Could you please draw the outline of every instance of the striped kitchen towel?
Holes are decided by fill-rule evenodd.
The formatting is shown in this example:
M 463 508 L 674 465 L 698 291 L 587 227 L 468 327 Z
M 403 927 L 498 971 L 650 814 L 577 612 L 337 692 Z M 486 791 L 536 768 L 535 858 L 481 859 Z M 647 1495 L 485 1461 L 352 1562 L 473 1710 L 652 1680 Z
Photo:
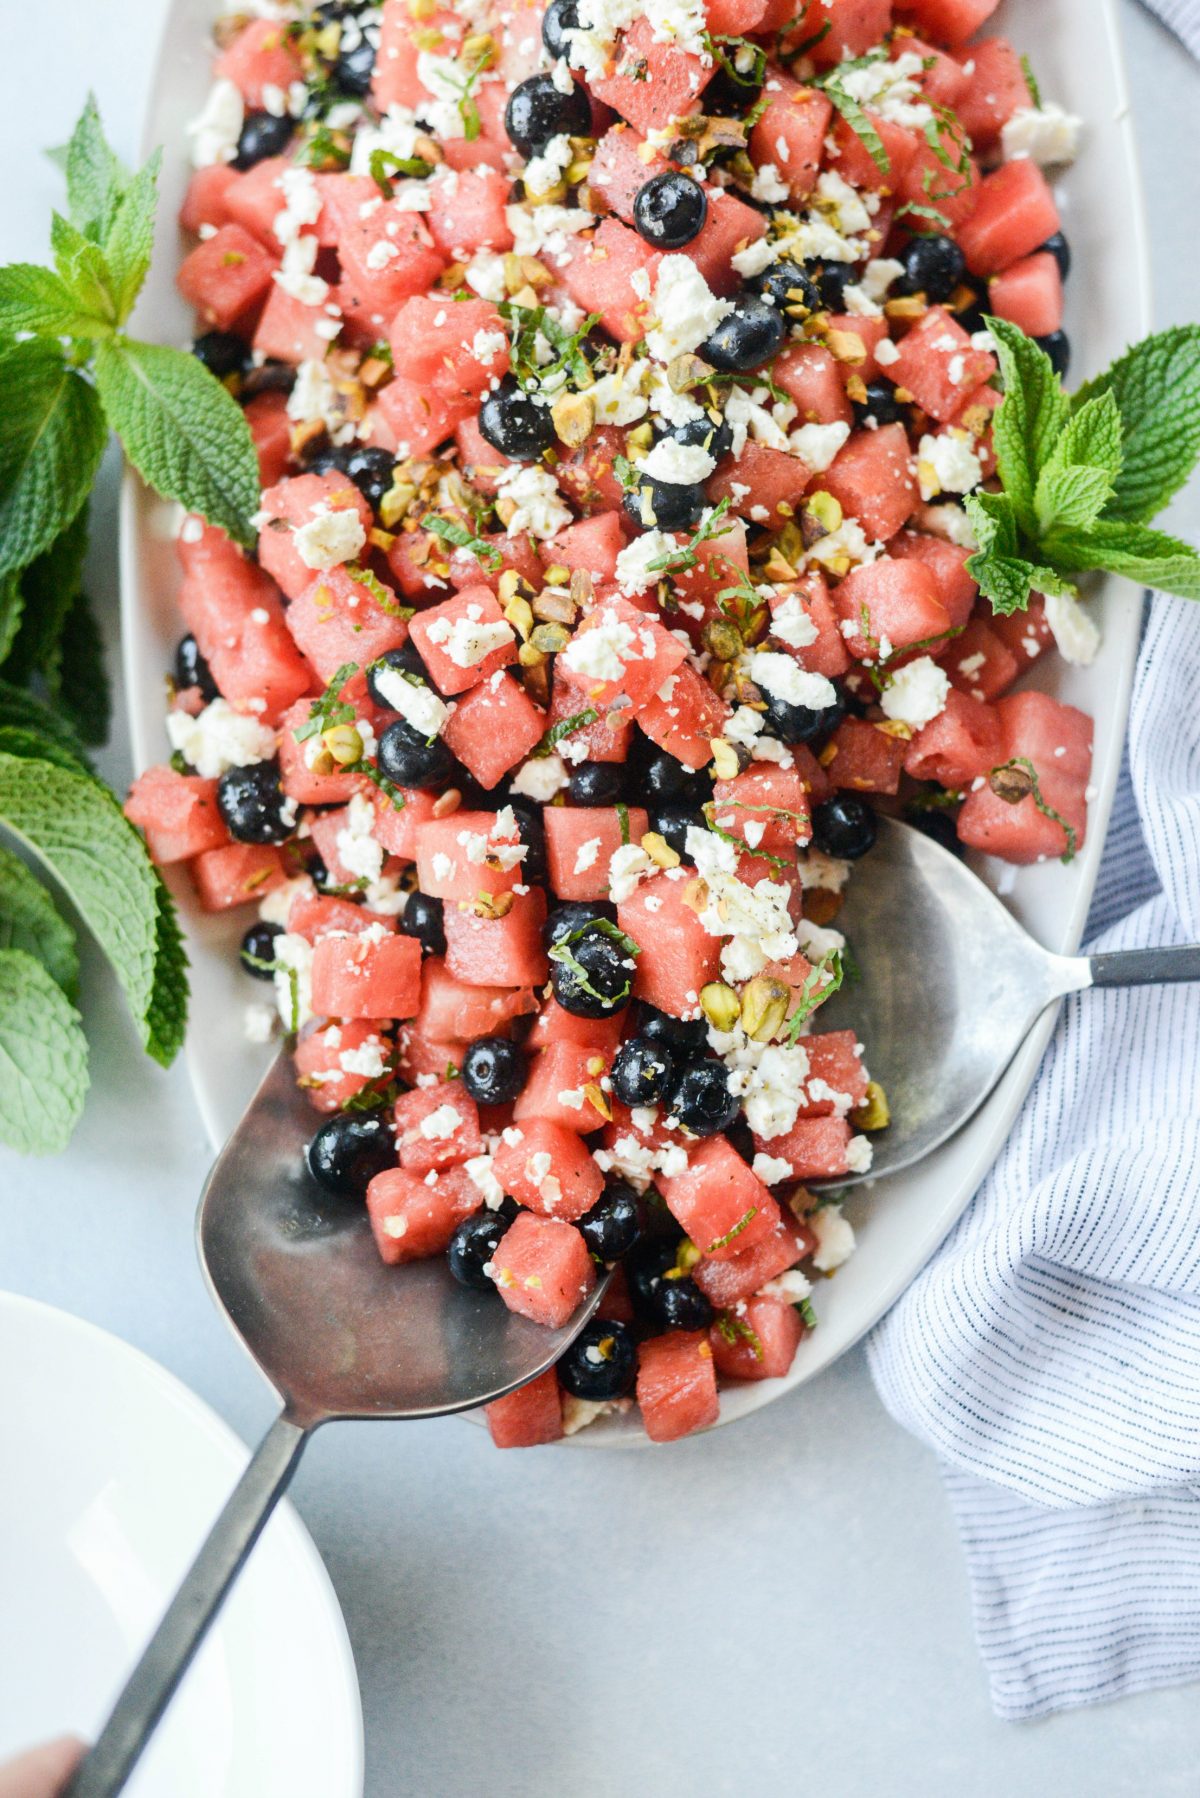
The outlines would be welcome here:
M 1197 0 L 1144 0 L 1144 4 L 1170 29 L 1174 32 L 1193 54 L 1200 57 L 1200 5 Z
M 1018 1720 L 1200 1675 L 1200 989 L 1179 987 L 1078 996 L 1067 1003 L 1035 1086 L 998 1162 L 955 1231 L 873 1335 L 868 1354 L 880 1394 L 893 1416 L 936 1448 L 966 1548 L 976 1624 L 998 1714 Z M 1095 951 L 1200 939 L 1200 606 L 1157 596 L 1151 602 L 1135 686 L 1127 761 L 1087 933 Z

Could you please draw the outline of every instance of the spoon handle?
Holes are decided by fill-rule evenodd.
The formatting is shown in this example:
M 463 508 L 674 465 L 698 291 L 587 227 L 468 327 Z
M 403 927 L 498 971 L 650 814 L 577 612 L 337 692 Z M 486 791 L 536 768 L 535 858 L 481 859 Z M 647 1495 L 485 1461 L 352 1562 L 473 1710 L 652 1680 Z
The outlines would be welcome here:
M 1100 988 L 1128 987 L 1200 981 L 1200 945 L 1190 944 L 1114 952 L 1093 956 L 1089 963 L 1092 987 Z
M 279 1415 L 253 1455 L 130 1676 L 105 1726 L 65 1790 L 65 1798 L 111 1798 L 121 1792 L 231 1587 L 288 1484 L 310 1432 L 286 1415 Z

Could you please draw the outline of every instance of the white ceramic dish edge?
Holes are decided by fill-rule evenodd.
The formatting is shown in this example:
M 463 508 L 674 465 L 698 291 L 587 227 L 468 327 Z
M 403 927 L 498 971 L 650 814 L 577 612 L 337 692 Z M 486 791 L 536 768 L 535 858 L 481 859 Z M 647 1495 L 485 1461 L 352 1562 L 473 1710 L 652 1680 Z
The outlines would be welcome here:
M 1072 378 L 1093 373 L 1151 327 L 1151 308 L 1145 221 L 1115 0 L 1006 0 L 991 23 L 1033 56 L 1044 91 L 1086 119 L 1082 159 L 1059 188 L 1075 256 L 1074 284 L 1068 295 L 1068 323 L 1084 362 Z M 855 1259 L 816 1295 L 819 1322 L 785 1379 L 725 1389 L 720 1423 L 732 1422 L 813 1378 L 864 1335 L 901 1293 L 957 1220 L 998 1153 L 1031 1084 L 1055 1021 L 1051 1014 L 1033 1032 L 990 1101 L 962 1133 L 921 1168 L 853 1195 L 846 1209 L 860 1236 Z M 1078 946 L 1091 900 L 1120 767 L 1141 619 L 1140 592 L 1125 581 L 1107 580 L 1093 602 L 1105 634 L 1101 654 L 1090 669 L 1073 669 L 1049 657 L 1032 679 L 1096 715 L 1096 746 L 1088 840 L 1074 864 L 1021 870 L 982 868 L 1018 916 L 1047 947 L 1066 953 Z M 124 668 L 136 767 L 164 759 L 161 682 L 179 628 L 172 598 L 178 581 L 165 509 L 130 475 L 121 498 L 121 573 Z M 249 994 L 231 951 L 243 925 L 200 914 L 179 883 L 191 951 L 199 972 L 186 1051 L 198 1104 L 214 1148 L 229 1134 L 258 1078 L 264 1052 L 242 1042 L 239 1017 Z M 180 153 L 181 122 L 195 111 L 208 79 L 205 30 L 215 10 L 211 0 L 175 0 L 167 19 L 146 141 L 167 144 L 155 266 L 138 314 L 141 330 L 162 340 L 185 339 L 190 320 L 173 287 L 175 216 L 186 173 Z M 633 1446 L 647 1442 L 640 1429 L 608 1419 L 570 1440 L 577 1447 Z

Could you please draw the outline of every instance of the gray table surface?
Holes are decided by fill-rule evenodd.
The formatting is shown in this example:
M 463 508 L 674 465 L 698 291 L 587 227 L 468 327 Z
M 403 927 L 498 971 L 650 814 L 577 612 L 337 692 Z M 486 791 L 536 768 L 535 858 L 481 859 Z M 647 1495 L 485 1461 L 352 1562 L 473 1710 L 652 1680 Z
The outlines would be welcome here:
M 459 1422 L 392 1428 L 344 1425 L 317 1436 L 295 1484 L 294 1499 L 327 1562 L 345 1612 L 364 1690 L 369 1798 L 521 1796 L 528 1798 L 807 1792 L 987 1798 L 1018 1792 L 1167 1797 L 1200 1793 L 1200 1709 L 1195 1688 L 1167 1691 L 1022 1727 L 994 1719 L 973 1641 L 964 1566 L 933 1459 L 884 1415 L 857 1350 L 809 1387 L 735 1427 L 660 1454 L 496 1454 L 483 1433 Z M 84 976 L 94 1087 L 74 1144 L 57 1162 L 23 1162 L 0 1151 L 0 1284 L 93 1319 L 148 1351 L 197 1390 L 249 1441 L 267 1424 L 271 1399 L 212 1311 L 193 1262 L 190 1217 L 209 1153 L 182 1068 L 164 1075 L 141 1059 L 110 979 L 92 959 Z M 59 1 L 21 8 L 20 57 L 9 62 L 0 115 L 0 162 L 10 181 L 0 222 L 0 260 L 41 257 L 58 179 L 38 148 L 63 140 L 90 84 L 121 152 L 134 155 L 163 0 Z M 1159 322 L 1195 319 L 1200 278 L 1200 160 L 1193 152 L 1200 74 L 1168 35 L 1130 3 L 1124 21 L 1149 204 Z M 110 459 L 96 513 L 90 580 L 115 641 L 115 465 Z M 120 723 L 104 769 L 118 787 L 128 779 L 128 746 Z

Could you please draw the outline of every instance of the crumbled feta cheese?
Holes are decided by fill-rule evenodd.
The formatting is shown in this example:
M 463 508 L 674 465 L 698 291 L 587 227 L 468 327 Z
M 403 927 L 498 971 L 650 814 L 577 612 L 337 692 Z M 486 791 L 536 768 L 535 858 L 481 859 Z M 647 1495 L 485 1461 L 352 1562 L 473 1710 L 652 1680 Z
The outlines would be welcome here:
M 635 463 L 638 472 L 652 479 L 675 485 L 693 485 L 705 481 L 716 469 L 716 460 L 702 444 L 682 444 L 672 437 L 664 437 L 657 442 L 648 453 Z
M 464 1171 L 482 1197 L 487 1208 L 495 1211 L 504 1203 L 505 1193 L 493 1171 L 493 1157 L 488 1153 L 468 1159 L 464 1164 Z
M 877 363 L 882 367 L 887 367 L 896 363 L 900 358 L 900 351 L 898 346 L 891 338 L 885 338 L 877 345 L 874 353 Z
M 787 704 L 804 707 L 814 711 L 820 711 L 834 704 L 837 696 L 831 682 L 826 677 L 806 671 L 792 656 L 772 651 L 757 651 L 748 658 L 747 670 L 752 681 L 771 696 Z
M 983 477 L 983 468 L 969 432 L 949 429 L 935 436 L 927 434 L 921 438 L 918 450 L 917 469 L 922 499 L 929 502 L 942 493 L 966 493 L 978 486 Z
M 259 1045 L 267 1043 L 273 1035 L 278 1019 L 276 1011 L 272 1007 L 260 1002 L 252 1002 L 246 1005 L 243 1016 L 243 1033 L 246 1040 L 252 1044 Z
M 675 555 L 678 547 L 671 537 L 655 528 L 640 533 L 619 552 L 616 563 L 616 580 L 622 591 L 632 595 L 647 591 L 663 578 L 662 568 L 654 569 L 649 565 Z
M 926 505 L 919 518 L 920 528 L 960 547 L 977 550 L 979 546 L 977 536 L 965 511 L 958 504 L 947 503 L 938 505 Z
M 810 423 L 792 431 L 788 440 L 791 449 L 809 468 L 814 474 L 824 472 L 829 468 L 849 437 L 851 428 L 841 421 L 828 424 Z
M 476 665 L 490 654 L 515 642 L 515 633 L 505 619 L 485 620 L 481 605 L 469 604 L 465 613 L 454 619 L 444 616 L 435 620 L 428 628 L 429 641 L 442 648 L 455 665 L 465 669 Z
M 744 279 L 750 279 L 762 272 L 776 259 L 780 252 L 780 246 L 764 237 L 753 241 L 742 250 L 735 252 L 731 258 L 732 265 Z
M 1066 661 L 1076 665 L 1090 665 L 1094 660 L 1100 645 L 1100 631 L 1078 600 L 1071 595 L 1054 593 L 1045 595 L 1045 615 L 1057 646 Z
M 515 253 L 519 256 L 530 256 L 548 260 L 558 266 L 563 266 L 570 256 L 570 238 L 595 224 L 595 216 L 582 208 L 570 208 L 549 204 L 533 207 L 514 203 L 505 207 L 506 222 L 514 238 Z
M 196 773 L 207 779 L 217 779 L 230 768 L 250 765 L 270 760 L 276 751 L 276 733 L 252 717 L 235 712 L 225 699 L 217 698 L 194 717 L 179 711 L 167 713 L 166 727 L 171 746 Z
M 300 364 L 286 406 L 288 416 L 297 423 L 320 424 L 327 430 L 331 441 L 336 445 L 347 444 L 357 435 L 357 423 L 345 416 L 342 401 L 331 375 L 323 362 L 309 359 Z
M 354 879 L 377 880 L 381 877 L 385 853 L 383 846 L 372 834 L 376 815 L 370 800 L 360 793 L 355 793 L 349 800 L 345 826 L 337 831 L 336 846 L 338 860 Z
M 569 137 L 564 134 L 556 134 L 533 156 L 526 162 L 521 176 L 527 193 L 534 196 L 547 193 L 556 186 L 563 172 L 570 164 L 574 157 Z
M 440 1141 L 450 1139 L 462 1126 L 464 1121 L 462 1115 L 454 1104 L 443 1103 L 421 1120 L 418 1127 L 420 1135 L 430 1141 Z
M 357 510 L 354 506 L 335 508 L 324 502 L 317 507 L 309 520 L 293 529 L 292 542 L 302 562 L 313 570 L 325 570 L 356 559 L 366 542 L 366 534 Z
M 813 1290 L 811 1282 L 799 1269 L 789 1269 L 766 1283 L 757 1296 L 772 1298 L 780 1302 L 794 1305 L 809 1297 Z
M 543 757 L 531 757 L 524 762 L 510 781 L 510 790 L 514 793 L 530 798 L 541 804 L 549 804 L 556 794 L 567 787 L 570 777 L 562 756 L 552 753 Z
M 305 937 L 286 931 L 275 937 L 272 947 L 276 968 L 273 978 L 277 1009 L 286 1031 L 294 1032 L 302 1028 L 312 1017 L 311 973 L 314 949 Z
M 388 1072 L 389 1065 L 385 1045 L 378 1036 L 370 1036 L 358 1047 L 343 1050 L 339 1056 L 339 1066 L 343 1072 L 370 1080 L 378 1079 Z
M 838 1205 L 822 1206 L 810 1215 L 807 1219 L 817 1238 L 818 1245 L 812 1257 L 813 1265 L 821 1272 L 830 1273 L 847 1261 L 856 1248 L 854 1231 Z M 866 1143 L 865 1137 L 851 1138 L 851 1147 L 856 1142 Z
M 765 162 L 758 165 L 750 189 L 751 197 L 771 205 L 788 201 L 790 191 L 786 182 L 781 178 L 774 162 Z
M 817 627 L 810 614 L 806 611 L 798 594 L 792 591 L 772 614 L 770 626 L 770 636 L 794 649 L 803 649 L 816 641 L 819 634 Z
M 752 1164 L 752 1172 L 768 1187 L 780 1184 L 792 1177 L 792 1165 L 788 1160 L 760 1152 L 755 1155 Z
M 582 842 L 577 851 L 574 866 L 574 874 L 583 874 L 595 864 L 598 859 L 601 847 L 601 838 L 597 836 Z
M 553 474 L 537 464 L 515 464 L 503 469 L 498 479 L 498 497 L 513 502 L 515 509 L 506 526 L 507 534 L 511 537 L 526 533 L 542 540 L 552 538 L 572 523 L 573 515 L 563 501 Z
M 427 738 L 439 735 L 450 714 L 450 708 L 426 682 L 418 679 L 410 679 L 400 670 L 380 661 L 374 666 L 372 678 L 376 687 L 390 709 L 395 711 L 418 732 Z
M 1074 161 L 1077 155 L 1083 120 L 1054 103 L 1047 103 L 1040 107 L 1022 108 L 1015 112 L 1004 125 L 1001 135 L 1002 151 L 1006 160 L 1031 159 L 1043 167 L 1064 166 Z
M 563 1435 L 570 1437 L 605 1416 L 622 1413 L 629 1408 L 630 1401 L 626 1399 L 599 1401 L 583 1399 L 568 1393 L 563 1394 Z
M 617 848 L 610 857 L 608 881 L 610 899 L 615 903 L 621 903 L 633 895 L 641 879 L 651 877 L 658 872 L 657 867 L 645 850 L 637 844 L 630 843 Z
M 238 87 L 229 79 L 219 79 L 211 86 L 200 114 L 187 125 L 186 132 L 191 141 L 191 159 L 193 167 L 200 168 L 232 162 L 236 156 L 245 114 L 244 103 Z
M 714 296 L 691 257 L 669 253 L 660 263 L 653 295 L 654 326 L 647 333 L 645 341 L 649 355 L 667 364 L 678 355 L 698 348 L 733 309 L 732 302 Z
M 945 709 L 950 689 L 949 679 L 943 669 L 927 654 L 907 663 L 892 673 L 880 700 L 882 710 L 888 718 L 907 724 L 916 730 L 929 723 Z
M 622 676 L 627 662 L 639 657 L 633 628 L 616 614 L 609 612 L 595 613 L 587 628 L 576 633 L 562 653 L 563 666 L 573 674 L 599 682 L 618 681 Z

